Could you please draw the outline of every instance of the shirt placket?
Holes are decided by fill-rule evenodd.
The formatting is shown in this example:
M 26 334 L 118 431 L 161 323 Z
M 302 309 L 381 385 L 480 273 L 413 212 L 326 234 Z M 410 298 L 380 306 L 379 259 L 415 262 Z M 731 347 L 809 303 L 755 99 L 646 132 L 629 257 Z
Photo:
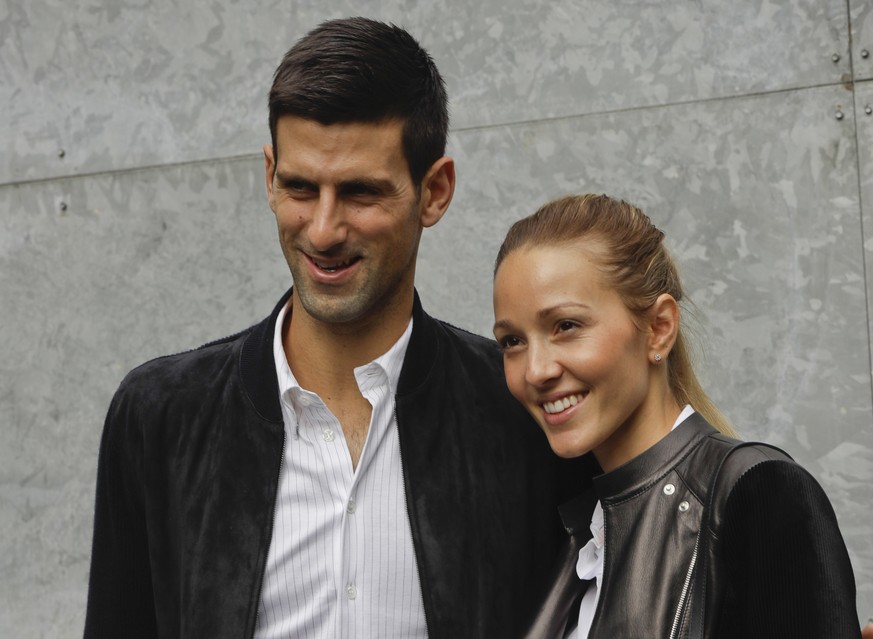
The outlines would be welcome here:
M 324 470 L 324 480 L 327 484 L 329 496 L 334 505 L 333 513 L 334 525 L 330 525 L 328 529 L 333 531 L 331 569 L 333 575 L 336 598 L 333 619 L 334 631 L 331 636 L 342 637 L 349 636 L 349 623 L 348 607 L 357 596 L 357 591 L 353 589 L 348 577 L 349 569 L 346 550 L 346 540 L 348 533 L 348 515 L 349 497 L 353 492 L 356 480 L 351 467 L 349 451 L 339 422 L 317 395 L 307 393 L 299 397 L 298 402 L 308 413 L 312 436 L 318 444 Z
M 345 587 L 343 612 L 341 637 L 348 638 L 359 636 L 366 629 L 359 627 L 362 617 L 360 609 L 366 607 L 365 597 L 371 595 L 365 591 L 366 579 L 360 571 L 362 569 L 361 554 L 367 543 L 367 531 L 360 519 L 359 509 L 373 506 L 365 502 L 369 497 L 358 489 L 363 485 L 363 479 L 378 463 L 378 452 L 383 430 L 382 421 L 379 411 L 385 408 L 379 406 L 377 390 L 388 386 L 387 377 L 381 367 L 372 363 L 355 372 L 360 391 L 373 408 L 372 415 L 366 439 L 357 468 L 353 475 L 346 501 L 342 521 L 343 559 L 344 581 Z

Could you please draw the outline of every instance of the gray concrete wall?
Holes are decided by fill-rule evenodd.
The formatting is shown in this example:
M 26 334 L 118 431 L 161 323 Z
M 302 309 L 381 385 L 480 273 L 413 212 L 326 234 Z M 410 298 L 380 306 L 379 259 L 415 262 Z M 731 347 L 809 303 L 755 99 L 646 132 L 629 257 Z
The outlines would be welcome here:
M 639 0 L 336 1 L 262 2 L 156 0 L 122 3 L 115 0 L 0 0 L 0 593 L 0 637 L 75 637 L 81 634 L 89 559 L 96 456 L 104 411 L 124 372 L 147 358 L 187 348 L 238 330 L 265 315 L 290 282 L 264 195 L 261 146 L 267 139 L 265 96 L 275 64 L 294 40 L 323 19 L 360 13 L 409 27 L 432 53 L 448 80 L 453 118 L 452 146 L 460 183 L 449 215 L 424 237 L 417 285 L 430 312 L 485 334 L 490 330 L 490 270 L 497 246 L 508 225 L 546 200 L 568 192 L 597 191 L 622 196 L 644 207 L 665 230 L 701 316 L 701 373 L 710 391 L 747 438 L 763 438 L 786 448 L 819 479 L 833 502 L 857 572 L 859 616 L 873 615 L 873 406 L 869 303 L 873 274 L 873 74 L 873 8 L 868 0 L 751 0 L 668 3 Z

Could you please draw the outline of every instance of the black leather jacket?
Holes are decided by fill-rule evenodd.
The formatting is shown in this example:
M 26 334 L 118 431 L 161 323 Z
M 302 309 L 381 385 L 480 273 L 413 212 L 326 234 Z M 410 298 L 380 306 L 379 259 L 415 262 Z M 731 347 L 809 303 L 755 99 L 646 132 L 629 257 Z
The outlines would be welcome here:
M 721 468 L 714 490 L 709 482 L 724 456 L 737 442 L 721 435 L 696 412 L 655 446 L 619 468 L 594 478 L 593 488 L 560 508 L 569 537 L 553 575 L 551 586 L 526 636 L 538 639 L 562 637 L 566 627 L 575 625 L 579 601 L 589 582 L 579 580 L 574 573 L 579 549 L 591 538 L 589 526 L 596 501 L 600 499 L 604 512 L 605 549 L 603 582 L 589 638 L 687 637 L 692 618 L 706 637 L 746 639 L 779 637 L 829 639 L 859 636 L 854 580 L 849 558 L 830 503 L 815 479 L 779 450 L 763 445 L 748 445 L 733 451 Z M 702 524 L 704 505 L 712 498 L 710 525 Z M 695 610 L 690 606 L 692 601 L 702 602 Z
M 157 359 L 131 371 L 118 390 L 108 412 L 100 451 L 93 551 L 85 637 L 174 637 L 247 638 L 253 635 L 271 531 L 284 434 L 272 348 L 275 318 L 287 295 L 267 320 L 241 333 L 186 353 Z M 416 296 L 413 329 L 395 401 L 408 509 L 430 638 L 438 639 L 514 637 L 526 610 L 533 608 L 535 586 L 544 583 L 562 536 L 558 514 L 557 465 L 543 435 L 505 390 L 499 353 L 492 342 L 426 316 Z

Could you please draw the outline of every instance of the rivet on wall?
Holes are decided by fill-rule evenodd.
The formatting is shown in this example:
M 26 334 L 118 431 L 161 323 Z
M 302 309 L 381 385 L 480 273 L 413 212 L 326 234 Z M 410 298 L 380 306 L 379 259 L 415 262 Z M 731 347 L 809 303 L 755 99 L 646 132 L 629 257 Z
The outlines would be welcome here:
M 869 57 L 870 53 L 869 52 L 867 49 L 862 49 L 860 53 L 861 57 L 864 59 L 870 58 Z
M 866 105 L 864 109 L 865 114 L 869 116 L 872 114 L 873 114 L 873 107 L 870 106 L 872 105 Z
M 832 62 L 836 64 L 837 63 L 840 61 L 841 57 L 839 54 L 835 53 L 832 56 Z
M 58 158 L 64 159 L 65 155 L 66 154 L 64 149 L 60 149 L 58 152 Z
M 62 201 L 59 204 L 59 210 L 63 212 L 67 210 L 68 206 L 66 202 Z
M 834 114 L 835 119 L 839 121 L 843 119 L 845 117 L 840 107 L 837 107 Z

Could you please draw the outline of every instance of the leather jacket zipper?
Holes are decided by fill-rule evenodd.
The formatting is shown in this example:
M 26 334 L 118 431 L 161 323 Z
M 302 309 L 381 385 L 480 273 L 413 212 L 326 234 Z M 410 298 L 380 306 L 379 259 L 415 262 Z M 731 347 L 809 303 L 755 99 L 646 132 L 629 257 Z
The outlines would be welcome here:
M 696 538 L 693 552 L 680 596 L 670 635 L 670 639 L 677 639 L 680 624 L 686 603 L 697 558 L 701 532 L 703 530 L 699 530 Z

